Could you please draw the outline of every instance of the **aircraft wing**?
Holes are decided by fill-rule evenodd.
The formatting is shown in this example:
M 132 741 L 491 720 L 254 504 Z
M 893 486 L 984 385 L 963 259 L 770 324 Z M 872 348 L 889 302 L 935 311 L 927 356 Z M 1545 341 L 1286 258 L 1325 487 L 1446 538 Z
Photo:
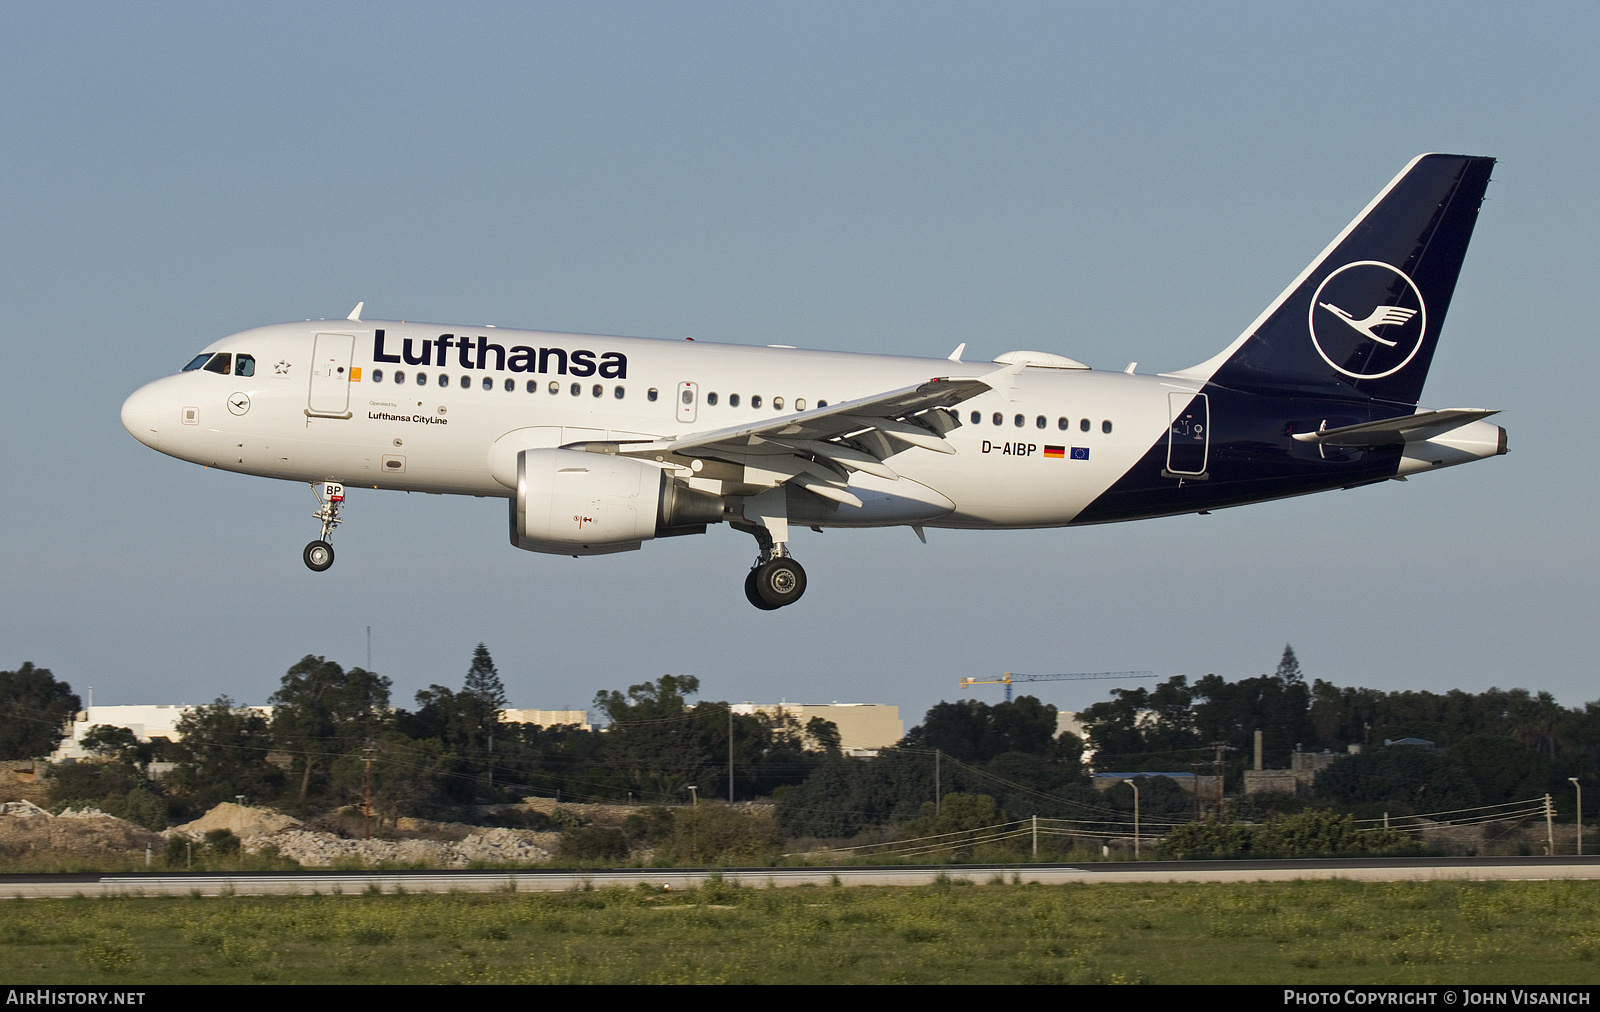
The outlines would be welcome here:
M 1352 447 L 1383 446 L 1422 441 L 1499 412 L 1486 409 L 1445 409 L 1434 411 L 1423 411 L 1415 414 L 1306 433 L 1295 433 L 1293 438 L 1298 441 L 1334 446 Z
M 738 482 L 760 488 L 793 483 L 834 501 L 859 507 L 862 502 L 846 490 L 850 471 L 862 471 L 892 480 L 899 477 L 886 460 L 912 446 L 944 453 L 955 453 L 943 436 L 963 423 L 945 409 L 1009 382 L 1024 366 L 1017 363 L 976 378 L 934 377 L 923 383 L 820 408 L 778 416 L 755 423 L 646 442 L 586 442 L 581 448 L 687 467 L 695 460 L 714 460 L 744 468 Z

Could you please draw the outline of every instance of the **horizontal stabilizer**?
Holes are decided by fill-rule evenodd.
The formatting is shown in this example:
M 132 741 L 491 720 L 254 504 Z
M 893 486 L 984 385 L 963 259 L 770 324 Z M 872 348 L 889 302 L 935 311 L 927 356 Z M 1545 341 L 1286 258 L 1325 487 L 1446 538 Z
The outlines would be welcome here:
M 1293 435 L 1294 440 L 1338 447 L 1361 447 L 1384 446 L 1423 441 L 1497 413 L 1494 409 L 1445 409 L 1437 411 L 1425 411 L 1410 415 Z

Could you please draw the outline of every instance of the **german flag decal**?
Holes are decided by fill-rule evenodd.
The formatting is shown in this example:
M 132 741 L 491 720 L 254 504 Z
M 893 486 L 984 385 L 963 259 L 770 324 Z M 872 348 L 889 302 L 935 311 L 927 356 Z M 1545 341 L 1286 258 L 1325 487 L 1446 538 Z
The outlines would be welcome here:
M 1045 445 L 1043 449 L 1043 454 L 1045 458 L 1065 459 L 1065 447 L 1058 445 Z

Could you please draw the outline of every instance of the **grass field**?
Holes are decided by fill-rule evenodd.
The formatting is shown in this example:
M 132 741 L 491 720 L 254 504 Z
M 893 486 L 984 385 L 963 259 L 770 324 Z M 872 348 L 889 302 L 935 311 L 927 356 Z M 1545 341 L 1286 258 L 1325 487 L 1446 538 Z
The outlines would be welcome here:
M 956 881 L 921 888 L 815 887 L 755 889 L 714 882 L 690 892 L 618 889 L 549 894 L 429 895 L 11 900 L 0 902 L 0 980 L 16 984 L 281 983 L 1309 983 L 1592 983 L 1600 981 L 1600 882 L 1366 883 L 1327 881 L 1286 883 L 1048 886 Z

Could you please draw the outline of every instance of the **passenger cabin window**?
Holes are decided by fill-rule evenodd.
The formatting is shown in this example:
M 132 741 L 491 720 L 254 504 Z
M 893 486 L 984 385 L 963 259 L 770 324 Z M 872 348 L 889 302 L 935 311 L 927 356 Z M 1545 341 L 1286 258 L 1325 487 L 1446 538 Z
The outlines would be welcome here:
M 236 356 L 235 367 L 235 376 L 250 377 L 254 375 L 255 367 L 255 361 L 252 355 L 240 354 Z
M 736 393 L 729 395 L 729 406 L 736 408 L 740 406 L 740 395 Z
M 204 370 L 223 375 L 229 375 L 232 357 L 231 353 L 215 353 L 203 367 Z
M 190 361 L 181 371 L 192 371 L 201 368 L 211 356 L 211 353 L 202 353 Z
M 647 391 L 647 401 L 652 402 L 657 401 L 659 394 L 658 388 L 649 388 Z
M 708 392 L 706 396 L 706 403 L 710 406 L 716 406 L 718 403 L 719 397 L 717 392 Z
M 405 381 L 405 372 L 397 370 L 394 374 L 392 381 L 399 385 Z
M 371 381 L 375 383 L 382 383 L 384 376 L 383 370 L 379 369 L 373 369 L 371 373 Z
M 1084 432 L 1089 432 L 1091 428 L 1091 421 L 1087 418 L 1085 418 L 1080 421 L 1080 430 Z
M 1109 420 L 1103 420 L 1101 427 L 1103 433 L 1108 434 L 1112 433 L 1112 422 Z
M 754 409 L 760 409 L 762 402 L 762 397 L 759 395 L 753 395 L 751 398 L 751 407 Z
M 784 399 L 781 397 L 775 397 L 773 400 L 773 408 L 776 410 L 782 410 L 784 405 Z

